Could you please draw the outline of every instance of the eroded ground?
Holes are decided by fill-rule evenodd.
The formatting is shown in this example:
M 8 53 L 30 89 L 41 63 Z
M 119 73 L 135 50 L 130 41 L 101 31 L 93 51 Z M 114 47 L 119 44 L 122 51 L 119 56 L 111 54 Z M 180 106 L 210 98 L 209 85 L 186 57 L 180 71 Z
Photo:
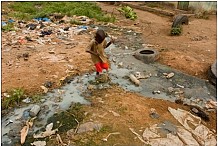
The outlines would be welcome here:
M 52 82 L 52 88 L 56 88 L 60 86 L 60 79 L 69 75 L 74 76 L 89 72 L 93 72 L 94 70 L 89 54 L 85 53 L 86 46 L 92 37 L 88 32 L 80 35 L 72 35 L 65 39 L 58 37 L 55 33 L 44 38 L 43 45 L 38 42 L 37 29 L 26 33 L 17 30 L 16 34 L 2 32 L 2 94 L 13 88 L 23 87 L 30 95 L 44 92 L 41 87 L 47 80 Z M 168 112 L 168 107 L 190 110 L 188 106 L 179 105 L 172 102 L 144 97 L 133 92 L 125 91 L 119 87 L 112 85 L 109 89 L 93 90 L 87 98 L 92 102 L 91 106 L 83 106 L 87 116 L 81 123 L 88 121 L 98 121 L 104 125 L 103 131 L 97 132 L 89 132 L 85 134 L 72 136 L 72 134 L 66 136 L 66 132 L 60 133 L 64 143 L 72 143 L 76 142 L 81 145 L 89 144 L 104 145 L 142 145 L 142 143 L 128 128 L 134 128 L 139 134 L 143 133 L 144 128 L 160 123 L 166 120 L 171 122 L 176 125 L 180 125 Z M 138 18 L 135 22 L 124 18 L 119 12 L 115 11 L 115 6 L 99 3 L 103 10 L 110 12 L 114 10 L 114 14 L 118 17 L 118 21 L 114 24 L 120 27 L 124 27 L 128 29 L 133 29 L 137 32 L 142 33 L 144 43 L 160 51 L 160 58 L 158 62 L 179 70 L 187 74 L 195 76 L 202 79 L 207 79 L 207 71 L 216 58 L 216 16 L 210 16 L 209 20 L 191 18 L 189 25 L 183 27 L 183 34 L 178 37 L 169 36 L 169 32 L 171 24 L 171 18 L 160 16 L 150 13 L 144 11 L 136 10 Z M 216 130 L 216 112 L 209 112 L 210 122 L 202 122 L 211 130 Z M 160 117 L 159 119 L 154 119 L 149 116 L 151 108 L 155 108 Z M 30 36 L 33 40 L 23 43 L 17 42 L 21 37 Z M 111 135 L 107 142 L 103 142 L 102 139 L 112 132 L 121 132 L 117 135 Z M 54 25 L 54 33 L 60 28 L 65 28 L 70 24 Z M 117 44 L 126 43 L 117 33 L 116 40 Z M 57 144 L 54 134 L 49 142 Z M 29 53 L 28 59 L 24 61 L 23 54 Z

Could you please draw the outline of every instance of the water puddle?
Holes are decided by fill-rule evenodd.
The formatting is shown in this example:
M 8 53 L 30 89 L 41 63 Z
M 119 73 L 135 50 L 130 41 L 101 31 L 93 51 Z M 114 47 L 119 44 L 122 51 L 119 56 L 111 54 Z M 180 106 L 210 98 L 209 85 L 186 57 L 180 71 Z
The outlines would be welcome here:
M 111 82 L 117 84 L 121 87 L 128 91 L 133 91 L 139 93 L 144 96 L 173 101 L 174 102 L 177 97 L 173 94 L 170 94 L 168 90 L 169 87 L 178 88 L 182 91 L 187 99 L 187 102 L 190 102 L 196 98 L 200 98 L 204 101 L 211 99 L 216 100 L 216 88 L 212 85 L 206 81 L 184 74 L 178 71 L 165 66 L 161 65 L 157 63 L 150 64 L 146 64 L 141 61 L 136 59 L 132 56 L 133 52 L 137 49 L 142 48 L 142 42 L 138 42 L 140 37 L 141 36 L 132 31 L 126 34 L 126 30 L 121 30 L 124 31 L 125 39 L 128 38 L 130 39 L 125 41 L 127 42 L 116 46 L 112 45 L 106 49 L 107 54 L 110 56 L 111 66 L 109 73 L 110 79 L 111 77 Z M 68 110 L 72 103 L 91 104 L 83 97 L 83 93 L 85 93 L 89 90 L 86 88 L 90 85 L 90 81 L 95 80 L 95 73 L 92 74 L 85 74 L 81 76 L 74 77 L 70 83 L 64 86 L 59 89 L 56 89 L 44 96 L 40 103 L 39 103 L 41 110 L 37 117 L 37 119 L 34 123 L 34 127 L 32 129 L 32 134 L 38 130 L 46 125 L 47 121 L 51 122 L 61 117 L 67 116 L 63 114 L 55 117 L 55 113 L 62 111 Z M 27 106 L 28 107 L 17 108 L 6 116 L 2 118 L 2 144 L 6 145 L 10 145 L 15 141 L 19 141 L 19 132 L 22 127 L 22 123 L 26 121 L 29 117 L 29 110 L 33 107 L 33 103 Z M 140 86 L 136 86 L 130 81 L 128 77 L 130 73 L 134 73 L 136 72 L 140 72 L 150 76 L 149 78 L 140 80 L 141 82 Z M 170 79 L 166 79 L 163 75 L 163 73 L 169 73 L 174 72 L 175 76 Z M 98 88 L 106 88 L 110 86 L 109 84 L 100 84 L 93 87 Z M 10 119 L 14 122 L 6 126 L 5 126 Z M 152 92 L 157 90 L 161 93 L 155 94 Z M 12 129 L 15 133 L 10 134 Z M 137 47 L 131 47 L 137 44 Z M 127 45 L 129 50 L 125 49 L 126 47 Z

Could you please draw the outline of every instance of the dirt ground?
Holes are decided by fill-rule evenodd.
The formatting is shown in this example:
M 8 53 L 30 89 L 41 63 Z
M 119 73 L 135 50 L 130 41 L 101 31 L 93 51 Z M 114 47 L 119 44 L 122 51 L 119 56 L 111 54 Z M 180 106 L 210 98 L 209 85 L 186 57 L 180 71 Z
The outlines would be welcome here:
M 25 34 L 20 31 L 16 35 L 11 32 L 8 33 L 2 32 L 2 93 L 9 91 L 14 88 L 22 87 L 30 95 L 38 94 L 43 92 L 40 86 L 43 86 L 46 81 L 50 81 L 53 83 L 51 88 L 57 88 L 60 84 L 60 80 L 68 75 L 77 75 L 94 71 L 94 67 L 91 61 L 89 54 L 84 52 L 91 38 L 90 35 L 84 34 L 71 37 L 71 40 L 60 40 L 53 34 L 44 38 L 49 40 L 42 45 L 35 42 L 37 30 L 29 34 Z M 130 28 L 142 33 L 145 44 L 150 44 L 150 46 L 160 51 L 159 63 L 164 64 L 190 75 L 207 80 L 207 72 L 210 66 L 216 59 L 217 35 L 217 22 L 216 15 L 210 15 L 208 20 L 202 19 L 198 19 L 191 17 L 189 25 L 184 25 L 182 35 L 180 36 L 169 36 L 172 21 L 172 17 L 160 16 L 148 12 L 135 9 L 138 17 L 137 21 L 128 20 L 115 9 L 117 6 L 110 5 L 102 3 L 98 3 L 105 12 L 112 13 L 119 19 L 114 24 L 120 27 Z M 87 110 L 92 113 L 103 114 L 110 109 L 121 114 L 122 118 L 117 119 L 110 115 L 99 119 L 100 121 L 109 125 L 113 125 L 113 131 L 121 131 L 128 134 L 127 138 L 135 138 L 129 131 L 128 127 L 132 126 L 139 129 L 144 126 L 151 125 L 167 119 L 177 124 L 175 119 L 171 116 L 167 110 L 168 106 L 175 108 L 189 109 L 187 107 L 166 101 L 142 97 L 134 93 L 125 92 L 120 89 L 115 88 L 104 91 L 99 91 L 105 103 L 101 105 L 93 103 L 95 107 L 87 107 Z M 161 116 L 159 120 L 148 118 L 149 109 L 154 107 Z M 206 124 L 208 128 L 216 130 L 216 113 L 211 113 L 212 120 Z M 22 43 L 16 42 L 20 37 L 30 36 L 34 40 Z M 125 137 L 120 136 L 120 142 L 124 144 L 132 144 L 130 143 L 125 143 Z M 26 61 L 23 56 L 28 53 L 28 58 Z M 64 29 L 68 24 L 62 24 Z M 135 139 L 136 143 L 141 143 Z M 119 41 L 119 35 L 118 37 L 116 41 Z

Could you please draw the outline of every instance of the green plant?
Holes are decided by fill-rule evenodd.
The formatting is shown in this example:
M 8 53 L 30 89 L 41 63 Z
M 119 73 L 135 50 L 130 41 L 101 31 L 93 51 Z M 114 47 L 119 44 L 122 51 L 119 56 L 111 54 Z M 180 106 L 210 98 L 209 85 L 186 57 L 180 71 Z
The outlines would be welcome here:
M 2 30 L 7 32 L 10 31 L 14 31 L 15 29 L 14 28 L 14 24 L 13 23 L 9 23 L 4 26 L 2 26 Z
M 21 99 L 25 96 L 24 91 L 23 89 L 19 88 L 17 89 L 12 89 L 9 93 L 9 97 L 6 97 L 3 101 L 2 106 L 3 104 L 3 108 L 7 108 L 16 102 L 18 104 L 19 104 Z
M 10 14 L 10 15 L 20 19 L 24 19 L 25 18 L 29 20 L 39 17 L 48 17 L 53 14 L 55 13 L 59 13 L 63 15 L 71 16 L 75 15 L 80 16 L 86 16 L 90 18 L 95 18 L 97 21 L 112 22 L 114 21 L 114 17 L 110 16 L 104 14 L 99 6 L 94 2 L 60 2 L 62 1 L 56 2 L 49 2 L 43 1 L 45 2 L 13 2 L 10 7 L 13 10 L 13 14 Z
M 33 103 L 37 103 L 41 100 L 42 96 L 38 95 L 33 95 L 31 98 Z
M 123 6 L 117 9 L 117 10 L 125 15 L 126 18 L 129 19 L 133 20 L 137 19 L 137 15 L 136 14 L 131 7 L 127 6 Z
M 79 25 L 83 25 L 82 24 L 81 22 L 74 19 L 69 22 L 72 24 Z
M 182 31 L 182 27 L 180 26 L 175 27 L 171 28 L 171 34 L 172 36 L 176 36 L 181 35 Z

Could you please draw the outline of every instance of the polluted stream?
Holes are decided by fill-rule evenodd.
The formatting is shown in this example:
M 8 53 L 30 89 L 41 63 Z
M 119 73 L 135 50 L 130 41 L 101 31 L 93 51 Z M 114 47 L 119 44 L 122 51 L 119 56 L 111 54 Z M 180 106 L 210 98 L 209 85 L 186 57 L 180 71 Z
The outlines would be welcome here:
M 206 101 L 210 100 L 216 101 L 216 87 L 211 84 L 207 81 L 185 74 L 181 72 L 160 64 L 156 62 L 148 64 L 144 63 L 140 60 L 138 60 L 132 55 L 139 49 L 144 48 L 140 33 L 125 29 L 112 27 L 101 27 L 108 32 L 115 36 L 117 35 L 112 32 L 120 32 L 119 41 L 105 49 L 106 53 L 109 57 L 111 64 L 111 68 L 109 71 L 110 82 L 118 85 L 127 91 L 130 91 L 138 93 L 146 97 L 150 97 L 159 99 L 168 100 L 174 102 L 178 97 L 182 95 L 185 103 L 190 104 L 194 103 L 197 100 L 201 102 L 196 103 L 203 108 Z M 96 85 L 92 85 L 90 81 L 95 81 L 95 73 L 90 74 L 86 74 L 72 78 L 71 82 L 58 89 L 55 89 L 44 96 L 37 105 L 39 105 L 41 109 L 35 121 L 33 126 L 30 130 L 28 135 L 38 132 L 48 124 L 49 119 L 54 116 L 55 113 L 68 110 L 72 104 L 72 103 L 91 104 L 83 95 L 87 92 L 88 88 L 91 84 L 93 89 L 101 89 L 110 87 L 111 83 L 104 83 Z M 29 104 L 28 106 L 15 109 L 2 118 L 2 145 L 7 146 L 20 142 L 20 131 L 27 120 L 30 119 L 29 110 L 36 104 Z M 135 74 L 140 73 L 148 77 L 145 79 L 140 79 L 140 85 L 138 86 L 129 80 L 129 74 Z M 165 73 L 174 73 L 173 78 L 166 78 Z M 14 123 L 7 124 L 10 120 Z M 32 143 L 35 140 L 30 138 Z

